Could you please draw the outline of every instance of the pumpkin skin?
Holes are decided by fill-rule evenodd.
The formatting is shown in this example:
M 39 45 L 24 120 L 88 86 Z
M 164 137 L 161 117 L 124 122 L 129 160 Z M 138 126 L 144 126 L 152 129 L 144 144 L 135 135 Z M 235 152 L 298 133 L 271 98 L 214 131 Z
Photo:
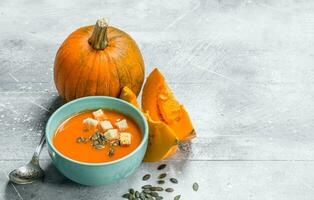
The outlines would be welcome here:
M 100 49 L 95 45 L 90 44 L 90 39 L 94 34 L 98 21 L 95 26 L 90 26 L 82 27 L 71 33 L 58 50 L 55 60 L 54 67 L 54 79 L 59 95 L 68 101 L 85 96 L 100 95 L 118 97 L 122 88 L 125 86 L 129 87 L 136 95 L 140 92 L 144 78 L 144 62 L 142 56 L 138 47 L 134 40 L 126 33 L 114 27 L 106 26 L 105 35 L 100 36 L 96 35 L 99 40 L 106 40 L 105 49 Z
M 152 120 L 148 113 L 144 113 L 146 118 L 149 126 L 149 138 L 147 150 L 143 160 L 146 162 L 156 162 L 170 157 L 176 153 L 178 149 L 178 141 L 175 134 L 171 128 L 162 121 L 156 121 Z M 136 107 L 140 110 L 141 109 L 137 101 L 136 96 L 128 87 L 124 87 L 120 95 L 120 99 L 124 100 L 130 103 Z
M 151 119 L 157 121 L 161 121 L 168 125 L 174 132 L 179 141 L 185 141 L 193 139 L 196 135 L 192 123 L 188 114 L 184 106 L 179 103 L 176 99 L 173 93 L 167 84 L 164 77 L 156 67 L 148 77 L 145 83 L 142 94 L 142 106 L 143 112 L 149 112 Z

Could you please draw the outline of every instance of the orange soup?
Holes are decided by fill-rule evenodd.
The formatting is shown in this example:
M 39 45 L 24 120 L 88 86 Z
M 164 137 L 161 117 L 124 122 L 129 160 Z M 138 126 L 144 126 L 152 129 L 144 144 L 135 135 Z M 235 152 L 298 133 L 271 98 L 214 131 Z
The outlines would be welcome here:
M 100 110 L 90 110 L 79 113 L 65 120 L 58 128 L 53 138 L 53 143 L 56 149 L 64 155 L 74 160 L 91 163 L 96 163 L 112 161 L 123 157 L 129 154 L 133 151 L 140 145 L 142 137 L 141 131 L 135 122 L 129 117 L 121 113 L 115 111 L 99 109 Z

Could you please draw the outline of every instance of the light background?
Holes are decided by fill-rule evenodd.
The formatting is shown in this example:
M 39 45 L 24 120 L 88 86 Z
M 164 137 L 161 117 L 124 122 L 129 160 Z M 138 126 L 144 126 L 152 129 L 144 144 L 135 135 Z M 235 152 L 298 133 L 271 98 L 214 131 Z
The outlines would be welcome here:
M 56 199 L 60 200 L 77 199 L 120 199 L 120 195 L 131 186 L 137 189 L 142 185 L 141 177 L 148 172 L 157 175 L 156 168 L 157 164 L 144 164 L 130 177 L 116 184 L 99 187 L 84 187 L 67 180 L 53 167 L 45 148 L 41 157 L 41 163 L 47 173 L 45 180 L 31 185 L 14 186 L 8 182 L 7 172 L 25 163 L 29 160 L 43 130 L 45 123 L 51 112 L 61 104 L 56 92 L 53 81 L 53 64 L 56 51 L 67 35 L 78 27 L 95 23 L 96 19 L 104 16 L 109 18 L 111 24 L 128 32 L 137 42 L 145 59 L 146 75 L 156 66 L 162 71 L 177 97 L 187 108 L 195 126 L 198 136 L 191 144 L 171 159 L 166 161 L 169 173 L 174 174 L 180 181 L 176 191 L 182 195 L 182 199 L 257 200 L 298 200 L 313 199 L 314 195 L 314 18 L 314 1 L 256 1 L 222 0 L 218 1 L 178 0 L 147 1 L 143 0 L 103 1 L 45 0 L 39 1 L 23 0 L 19 1 L 0 0 L 0 199 Z M 200 184 L 200 190 L 196 193 L 190 188 L 195 180 Z M 174 195 L 168 195 L 166 199 L 171 199 Z

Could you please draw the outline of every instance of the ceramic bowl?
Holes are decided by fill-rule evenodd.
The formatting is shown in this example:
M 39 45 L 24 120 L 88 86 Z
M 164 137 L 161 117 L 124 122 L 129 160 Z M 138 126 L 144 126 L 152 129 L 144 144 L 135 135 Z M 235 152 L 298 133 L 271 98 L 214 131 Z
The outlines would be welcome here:
M 45 132 L 48 146 L 48 151 L 54 165 L 64 176 L 78 183 L 85 185 L 99 185 L 108 184 L 126 177 L 135 171 L 142 161 L 147 148 L 148 140 L 148 126 L 145 117 L 137 108 L 125 101 L 116 98 L 101 96 L 92 96 L 78 99 L 65 104 L 58 109 L 52 114 L 47 123 Z M 75 114 L 86 110 L 99 109 L 99 108 L 115 110 L 132 118 L 136 122 L 140 129 L 142 134 L 142 140 L 139 146 L 131 153 L 124 157 L 114 161 L 101 163 L 89 163 L 77 161 L 63 155 L 53 146 L 53 137 L 58 126 L 66 119 Z

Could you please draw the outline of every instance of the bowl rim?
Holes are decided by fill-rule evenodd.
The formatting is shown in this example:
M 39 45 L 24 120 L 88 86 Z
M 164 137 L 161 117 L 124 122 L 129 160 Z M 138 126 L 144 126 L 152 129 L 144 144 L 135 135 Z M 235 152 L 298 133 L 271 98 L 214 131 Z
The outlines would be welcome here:
M 114 164 L 122 161 L 130 157 L 142 148 L 148 140 L 148 124 L 144 115 L 140 110 L 133 105 L 123 100 L 117 98 L 106 96 L 89 96 L 85 97 L 82 97 L 71 101 L 66 103 L 61 106 L 56 110 L 53 113 L 49 118 L 46 124 L 45 131 L 45 137 L 48 145 L 60 156 L 65 159 L 70 161 L 81 165 L 92 166 L 101 166 Z M 52 142 L 50 137 L 48 137 L 48 126 L 50 126 L 52 119 L 66 107 L 70 105 L 75 104 L 81 101 L 87 101 L 91 99 L 98 99 L 98 98 L 102 99 L 106 99 L 110 101 L 117 101 L 121 103 L 125 104 L 133 109 L 133 111 L 138 113 L 144 123 L 144 130 L 143 137 L 139 146 L 134 150 L 130 153 L 123 157 L 119 158 L 119 159 L 108 162 L 92 163 L 79 161 L 75 160 L 64 155 L 56 149 Z M 132 119 L 132 116 L 128 116 L 131 117 Z

